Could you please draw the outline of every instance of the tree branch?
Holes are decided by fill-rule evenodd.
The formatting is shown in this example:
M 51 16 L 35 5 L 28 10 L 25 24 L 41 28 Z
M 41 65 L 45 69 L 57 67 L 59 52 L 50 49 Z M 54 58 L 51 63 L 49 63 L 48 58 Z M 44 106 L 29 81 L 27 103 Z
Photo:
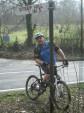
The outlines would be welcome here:
M 28 3 L 27 4 L 26 0 L 22 0 L 23 2 L 26 6 Z M 21 0 L 19 1 L 20 3 Z
M 32 0 L 32 4 L 36 3 L 38 0 Z

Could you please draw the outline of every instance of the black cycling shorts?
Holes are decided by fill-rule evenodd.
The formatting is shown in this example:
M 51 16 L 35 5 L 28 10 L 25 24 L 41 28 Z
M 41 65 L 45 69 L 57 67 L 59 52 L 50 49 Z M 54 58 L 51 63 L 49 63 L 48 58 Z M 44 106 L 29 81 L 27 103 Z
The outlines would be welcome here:
M 45 65 L 41 65 L 41 67 L 44 72 L 44 73 L 49 74 L 50 74 L 50 69 L 48 65 L 44 66 Z M 54 73 L 56 76 L 57 72 L 56 67 L 54 67 Z
M 50 70 L 48 66 L 47 65 L 43 66 L 45 65 L 41 65 L 41 67 L 44 72 L 44 73 L 49 74 L 50 74 Z

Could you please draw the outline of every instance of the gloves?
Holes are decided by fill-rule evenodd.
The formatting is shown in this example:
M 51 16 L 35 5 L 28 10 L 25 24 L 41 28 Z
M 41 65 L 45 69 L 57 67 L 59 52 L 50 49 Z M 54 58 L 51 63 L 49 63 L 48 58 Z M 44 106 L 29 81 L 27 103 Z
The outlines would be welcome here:
M 64 66 L 68 66 L 68 60 L 66 59 L 64 60 L 63 61 Z

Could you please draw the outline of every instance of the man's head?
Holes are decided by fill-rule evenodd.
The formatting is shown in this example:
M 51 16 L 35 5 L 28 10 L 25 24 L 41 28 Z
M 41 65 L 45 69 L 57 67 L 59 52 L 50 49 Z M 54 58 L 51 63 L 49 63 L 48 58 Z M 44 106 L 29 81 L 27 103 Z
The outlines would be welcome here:
M 44 37 L 45 36 L 41 33 L 36 33 L 38 34 L 35 34 L 33 38 L 37 41 L 38 44 L 43 44 L 45 40 Z

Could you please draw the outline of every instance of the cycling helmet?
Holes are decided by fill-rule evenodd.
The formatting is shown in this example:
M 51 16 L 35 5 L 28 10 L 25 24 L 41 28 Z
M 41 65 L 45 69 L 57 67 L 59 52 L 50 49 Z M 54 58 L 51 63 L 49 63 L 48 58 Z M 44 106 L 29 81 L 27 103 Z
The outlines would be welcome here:
M 37 39 L 42 36 L 45 36 L 41 33 L 36 33 L 33 37 L 33 39 Z

